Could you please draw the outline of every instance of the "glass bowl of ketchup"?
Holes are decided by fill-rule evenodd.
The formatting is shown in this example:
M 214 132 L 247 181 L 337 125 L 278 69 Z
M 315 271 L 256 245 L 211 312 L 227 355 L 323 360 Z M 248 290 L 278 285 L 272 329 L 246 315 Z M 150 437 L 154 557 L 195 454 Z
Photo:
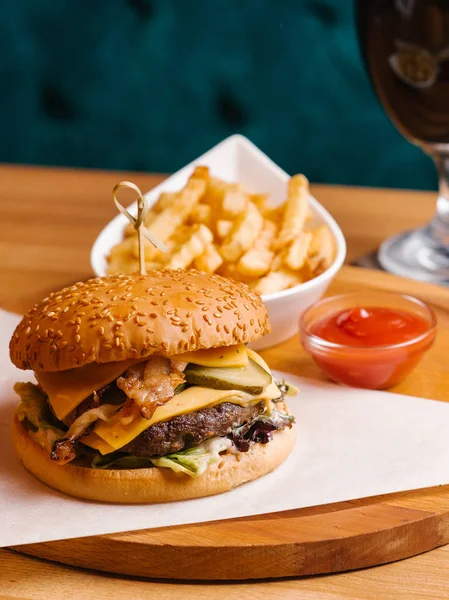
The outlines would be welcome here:
M 419 299 L 410 296 L 384 292 L 356 292 L 327 298 L 313 305 L 303 314 L 300 324 L 300 336 L 304 347 L 312 356 L 320 368 L 334 381 L 355 387 L 374 389 L 384 389 L 395 385 L 411 372 L 434 342 L 437 323 L 436 316 L 432 309 Z

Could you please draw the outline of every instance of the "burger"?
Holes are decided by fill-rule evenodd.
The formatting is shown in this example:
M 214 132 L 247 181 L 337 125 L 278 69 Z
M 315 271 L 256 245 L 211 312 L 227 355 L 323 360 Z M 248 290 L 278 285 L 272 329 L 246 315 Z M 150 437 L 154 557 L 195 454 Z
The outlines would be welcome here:
M 202 272 L 161 270 L 142 275 L 112 275 L 75 284 L 47 297 L 28 312 L 17 327 L 10 342 L 10 359 L 20 369 L 34 371 L 36 383 L 17 383 L 14 388 L 21 398 L 13 422 L 13 444 L 24 466 L 45 484 L 72 496 L 93 500 L 121 503 L 163 502 L 221 493 L 272 471 L 289 455 L 295 443 L 294 420 L 284 400 L 293 389 L 284 382 L 275 381 L 266 362 L 246 345 L 269 332 L 268 314 L 260 299 L 245 285 Z

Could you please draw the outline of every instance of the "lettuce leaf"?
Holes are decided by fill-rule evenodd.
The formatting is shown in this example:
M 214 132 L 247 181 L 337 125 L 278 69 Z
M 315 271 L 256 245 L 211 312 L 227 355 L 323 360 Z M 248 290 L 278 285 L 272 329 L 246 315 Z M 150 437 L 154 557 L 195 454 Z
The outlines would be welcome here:
M 219 461 L 220 457 L 220 453 L 228 449 L 233 444 L 227 437 L 215 437 L 206 440 L 197 446 L 175 453 L 152 459 L 153 464 L 158 467 L 165 467 L 170 468 L 176 472 L 181 472 L 189 475 L 194 478 L 202 475 L 211 464 Z
M 16 383 L 13 390 L 20 396 L 21 401 L 17 408 L 17 416 L 21 422 L 26 420 L 30 426 L 29 428 L 29 434 L 40 447 L 50 453 L 54 443 L 58 440 L 66 436 L 66 432 L 50 423 L 51 414 L 48 407 L 46 394 L 35 385 L 29 382 L 27 383 Z
M 130 455 L 120 452 L 114 452 L 104 456 L 97 454 L 92 461 L 91 466 L 97 469 L 105 469 L 113 467 L 116 468 L 132 469 L 143 468 L 148 468 L 153 466 L 152 459 L 145 457 L 139 457 Z
M 175 472 L 179 472 L 184 473 L 194 478 L 203 474 L 209 466 L 220 459 L 220 453 L 228 449 L 233 444 L 227 437 L 215 437 L 209 439 L 194 447 L 174 453 L 168 454 L 162 457 L 153 457 L 149 458 L 132 456 L 117 452 L 102 457 L 98 455 L 92 460 L 92 468 L 127 468 L 129 469 L 151 467 L 152 466 L 172 469 Z

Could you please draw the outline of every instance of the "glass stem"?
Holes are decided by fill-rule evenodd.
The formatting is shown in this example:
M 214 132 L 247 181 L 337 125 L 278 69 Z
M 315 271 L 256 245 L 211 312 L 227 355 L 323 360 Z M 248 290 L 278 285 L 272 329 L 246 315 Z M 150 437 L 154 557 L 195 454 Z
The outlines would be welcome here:
M 437 244 L 444 247 L 449 254 L 449 155 L 440 153 L 431 155 L 437 168 L 439 180 L 439 189 L 436 207 L 436 213 L 430 225 L 432 236 Z

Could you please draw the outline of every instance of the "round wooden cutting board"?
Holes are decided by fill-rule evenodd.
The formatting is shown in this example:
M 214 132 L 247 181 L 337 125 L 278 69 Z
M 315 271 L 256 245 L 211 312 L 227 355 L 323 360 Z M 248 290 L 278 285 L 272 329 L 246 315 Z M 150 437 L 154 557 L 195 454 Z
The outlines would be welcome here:
M 449 486 L 422 490 L 279 513 L 216 522 L 59 541 L 14 547 L 20 552 L 72 565 L 110 572 L 155 578 L 210 580 L 229 580 L 293 576 L 335 572 L 365 567 L 397 560 L 424 552 L 449 542 Z M 329 290 L 331 294 L 372 288 L 414 294 L 431 304 L 438 315 L 439 327 L 436 343 L 413 374 L 391 391 L 445 401 L 449 401 L 449 370 L 446 366 L 449 349 L 449 290 L 400 278 L 376 271 L 344 267 Z M 303 351 L 296 337 L 286 343 L 262 353 L 272 368 L 314 378 L 323 378 L 312 360 Z

